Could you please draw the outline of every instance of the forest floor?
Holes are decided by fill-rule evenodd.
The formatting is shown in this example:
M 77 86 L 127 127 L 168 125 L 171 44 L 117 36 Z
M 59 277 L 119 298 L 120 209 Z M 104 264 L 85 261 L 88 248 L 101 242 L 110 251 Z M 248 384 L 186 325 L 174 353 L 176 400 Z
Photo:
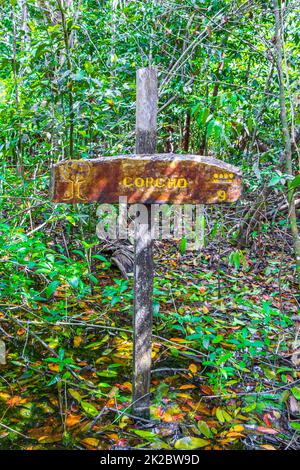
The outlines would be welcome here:
M 214 248 L 205 248 L 199 256 L 188 252 L 181 256 L 175 244 L 158 244 L 155 251 L 156 271 L 154 298 L 154 321 L 151 420 L 137 423 L 130 414 L 132 339 L 132 280 L 120 280 L 120 274 L 104 261 L 98 260 L 96 275 L 99 281 L 92 293 L 78 298 L 67 285 L 58 286 L 49 301 L 37 303 L 34 312 L 28 307 L 11 304 L 9 299 L 2 299 L 1 327 L 6 331 L 7 365 L 0 366 L 0 449 L 126 449 L 130 448 L 183 449 L 299 449 L 300 414 L 300 345 L 298 337 L 300 323 L 297 318 L 298 303 L 292 257 L 285 251 L 279 252 L 277 244 L 266 236 L 262 245 L 265 251 L 260 253 L 245 251 L 241 266 L 230 264 L 221 249 L 218 257 Z M 64 312 L 60 312 L 62 299 L 65 305 Z M 52 316 L 46 316 L 50 304 Z

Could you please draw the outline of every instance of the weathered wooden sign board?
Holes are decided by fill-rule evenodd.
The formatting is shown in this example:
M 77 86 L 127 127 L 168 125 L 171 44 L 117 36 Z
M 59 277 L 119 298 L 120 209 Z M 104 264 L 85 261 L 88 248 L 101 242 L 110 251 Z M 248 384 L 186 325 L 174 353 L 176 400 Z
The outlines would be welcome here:
M 215 158 L 196 155 L 156 154 L 157 104 L 157 76 L 155 68 L 150 67 L 137 70 L 136 135 L 136 155 L 102 157 L 91 160 L 73 160 L 63 161 L 53 166 L 51 189 L 53 201 L 61 203 L 119 203 L 119 197 L 126 196 L 128 203 L 142 203 L 146 205 L 148 216 L 148 225 L 135 221 L 134 299 L 133 332 L 133 388 L 132 407 L 136 417 L 149 419 L 152 336 L 152 314 L 153 268 L 151 224 L 150 210 L 151 204 L 211 204 L 235 202 L 241 195 L 241 173 L 239 169 Z
M 112 157 L 102 157 L 92 160 L 71 160 L 58 163 L 52 167 L 52 197 L 54 202 L 75 203 L 90 203 L 94 202 L 109 203 L 119 203 L 119 196 L 126 196 L 128 203 L 158 204 L 162 203 L 183 204 L 208 204 L 230 202 L 235 202 L 241 195 L 241 173 L 237 168 L 224 162 L 211 157 L 195 155 L 160 154 L 152 155 L 132 155 Z

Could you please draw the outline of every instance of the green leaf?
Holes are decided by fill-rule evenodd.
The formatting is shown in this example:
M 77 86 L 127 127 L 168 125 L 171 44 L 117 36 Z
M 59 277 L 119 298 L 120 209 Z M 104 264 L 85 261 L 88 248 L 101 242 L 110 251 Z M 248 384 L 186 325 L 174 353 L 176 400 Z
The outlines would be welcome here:
M 275 186 L 279 183 L 281 182 L 282 176 L 283 175 L 275 174 L 271 179 L 268 185 L 269 187 L 274 186 Z
M 72 216 L 68 215 L 66 216 L 66 220 L 67 220 L 74 226 L 76 226 L 76 222 Z
M 199 117 L 199 121 L 201 124 L 205 124 L 206 123 L 210 112 L 209 108 L 204 108 L 200 119 L 200 115 Z
M 214 130 L 215 122 L 213 119 L 211 119 L 208 124 L 207 127 L 206 135 L 207 139 L 209 138 L 213 131 Z
M 141 430 L 132 429 L 130 430 L 139 436 L 144 438 L 149 441 L 157 440 L 158 439 L 158 435 L 153 433 L 153 432 Z
M 202 108 L 199 112 L 197 116 L 197 120 L 199 124 L 205 124 L 207 119 L 209 115 L 209 108 Z
M 219 408 L 217 408 L 216 412 L 216 416 L 220 423 L 224 423 L 225 421 L 225 420 L 222 410 Z
M 57 374 L 55 375 L 54 375 L 52 379 L 47 383 L 47 386 L 50 386 L 60 381 L 60 376 L 61 375 Z
M 159 313 L 160 307 L 160 303 L 157 301 L 153 301 L 153 315 L 158 315 Z
M 293 387 L 291 390 L 292 393 L 297 400 L 300 400 L 300 388 L 298 387 Z
M 75 276 L 71 277 L 73 278 L 67 279 L 67 280 L 71 286 L 75 289 L 77 288 L 79 284 L 79 279 L 80 281 L 79 277 Z
M 116 377 L 118 375 L 116 371 L 112 370 L 105 370 L 107 371 L 103 371 L 97 372 L 97 375 L 101 377 L 108 377 L 106 378 L 112 377 Z
M 294 422 L 290 423 L 290 426 L 294 429 L 298 431 L 300 431 L 300 423 L 298 422 Z
M 81 397 L 80 393 L 73 389 L 69 389 L 68 391 L 71 396 L 80 403 L 82 400 L 82 395 Z
M 107 260 L 104 256 L 97 254 L 96 254 L 92 256 L 92 258 L 97 259 L 104 262 L 107 262 Z
M 250 133 L 252 132 L 253 128 L 253 123 L 251 118 L 249 117 L 248 116 L 247 122 L 247 126 Z
M 248 413 L 256 409 L 257 408 L 257 404 L 255 403 L 256 402 L 252 403 L 244 407 L 243 407 L 241 411 L 247 413 Z
M 60 362 L 61 361 L 63 361 L 65 352 L 63 348 L 60 348 L 58 352 Z
M 205 437 L 209 438 L 213 436 L 212 432 L 211 431 L 206 422 L 202 421 L 199 421 L 198 424 L 198 428 Z
M 216 141 L 219 138 L 223 130 L 223 126 L 222 125 L 219 121 L 215 121 L 214 126 L 214 134 Z
M 87 402 L 83 401 L 80 402 L 82 403 L 80 403 L 84 411 L 89 415 L 93 417 L 95 417 L 97 416 L 99 412 L 97 408 L 93 405 Z
M 289 188 L 292 189 L 294 189 L 300 186 L 300 174 L 298 174 L 289 184 Z
M 187 239 L 184 237 L 183 237 L 180 242 L 179 249 L 180 254 L 183 255 L 185 253 L 187 246 Z
M 230 422 L 232 421 L 232 418 L 229 413 L 228 413 L 224 410 L 222 410 L 223 418 L 224 416 L 225 421 Z
M 224 338 L 223 335 L 218 335 L 212 340 L 212 344 L 213 342 L 214 344 L 222 342 L 223 338 Z
M 281 394 L 280 401 L 284 403 L 288 400 L 288 399 L 290 395 L 288 390 L 286 390 Z
M 180 439 L 175 442 L 175 449 L 190 450 L 196 449 L 199 448 L 204 447 L 210 444 L 211 443 L 207 440 L 201 438 L 191 437 L 185 437 Z
M 49 298 L 56 290 L 60 284 L 60 281 L 52 281 L 47 287 L 45 291 L 46 297 Z
M 86 348 L 84 349 L 90 349 L 95 350 L 99 348 L 102 344 L 108 341 L 109 337 L 109 335 L 105 335 L 100 341 L 93 342 L 84 347 Z

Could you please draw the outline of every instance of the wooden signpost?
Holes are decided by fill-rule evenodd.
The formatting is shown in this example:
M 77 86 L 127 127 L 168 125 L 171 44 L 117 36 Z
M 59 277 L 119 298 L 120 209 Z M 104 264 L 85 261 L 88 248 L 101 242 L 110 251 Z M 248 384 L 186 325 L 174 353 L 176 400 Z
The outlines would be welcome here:
M 52 170 L 53 174 L 53 198 L 54 202 L 75 203 L 90 203 L 94 202 L 109 203 L 119 203 L 119 196 L 127 196 L 128 203 L 158 204 L 162 203 L 183 204 L 206 204 L 230 202 L 235 202 L 241 194 L 241 176 L 237 169 L 231 165 L 213 158 L 196 155 L 158 154 L 138 154 L 113 157 L 102 157 L 92 160 L 71 160 L 54 165 Z
M 133 412 L 137 417 L 149 418 L 152 335 L 152 309 L 153 269 L 150 212 L 151 204 L 171 203 L 176 204 L 210 204 L 235 202 L 240 197 L 242 184 L 241 173 L 238 168 L 211 157 L 182 154 L 156 154 L 157 77 L 155 68 L 144 68 L 137 71 L 136 138 L 136 154 L 111 157 L 102 157 L 90 160 L 70 160 L 61 162 L 53 166 L 51 189 L 53 201 L 61 203 L 119 203 L 119 197 L 126 196 L 128 203 L 142 203 L 147 206 L 148 216 L 148 224 L 136 222 L 135 235 L 134 284 L 133 357 Z

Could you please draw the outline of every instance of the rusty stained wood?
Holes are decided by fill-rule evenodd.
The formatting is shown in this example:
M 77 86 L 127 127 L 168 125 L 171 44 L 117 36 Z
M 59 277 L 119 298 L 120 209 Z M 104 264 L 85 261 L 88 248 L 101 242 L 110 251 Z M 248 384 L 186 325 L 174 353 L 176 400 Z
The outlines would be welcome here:
M 226 203 L 234 202 L 240 197 L 242 184 L 241 173 L 239 169 L 218 159 L 211 157 L 195 155 L 159 154 L 129 155 L 111 157 L 102 157 L 91 160 L 71 160 L 60 162 L 52 167 L 52 198 L 54 202 L 73 203 L 90 203 L 94 202 L 111 203 L 119 203 L 119 196 L 127 196 L 129 203 L 140 203 L 151 204 L 155 203 L 192 204 L 203 204 Z

